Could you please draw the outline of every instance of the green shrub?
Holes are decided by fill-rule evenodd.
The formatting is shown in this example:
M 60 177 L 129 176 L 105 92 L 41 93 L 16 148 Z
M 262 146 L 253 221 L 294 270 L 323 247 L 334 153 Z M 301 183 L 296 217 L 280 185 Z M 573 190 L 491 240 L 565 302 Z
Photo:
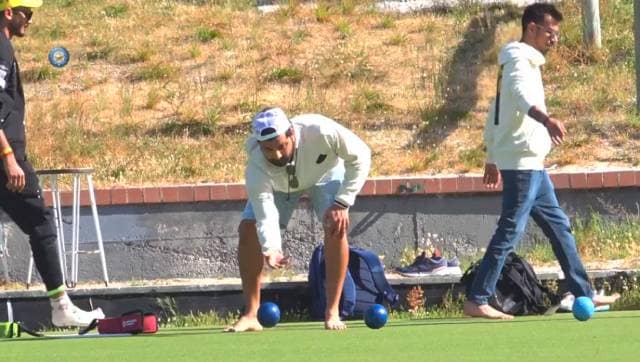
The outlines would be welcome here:
M 113 18 L 121 17 L 123 15 L 128 11 L 128 6 L 125 4 L 114 4 L 116 5 L 112 5 L 105 7 L 103 11 L 106 17 Z
M 143 65 L 137 68 L 134 72 L 132 77 L 134 81 L 138 81 L 143 80 L 147 81 L 150 80 L 157 80 L 173 78 L 177 74 L 178 70 L 175 66 L 169 64 L 155 63 L 156 64 Z
M 292 67 L 285 67 L 281 68 L 277 68 L 272 70 L 268 78 L 269 80 L 274 81 L 278 81 L 286 83 L 300 83 L 304 77 L 304 73 L 300 70 L 296 68 Z
M 203 43 L 209 42 L 213 40 L 221 37 L 221 33 L 218 31 L 219 30 L 202 27 L 196 30 L 195 36 L 197 40 Z

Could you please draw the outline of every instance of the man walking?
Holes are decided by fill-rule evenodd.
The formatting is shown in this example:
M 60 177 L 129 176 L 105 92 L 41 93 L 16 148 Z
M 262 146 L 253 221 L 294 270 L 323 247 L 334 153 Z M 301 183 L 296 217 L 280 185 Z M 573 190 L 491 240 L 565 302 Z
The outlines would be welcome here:
M 26 150 L 25 121 L 25 100 L 20 77 L 20 72 L 11 41 L 14 36 L 23 37 L 32 20 L 33 9 L 42 6 L 42 0 L 0 0 L 2 12 L 0 19 L 0 154 L 3 166 L 0 170 L 0 206 L 28 237 L 36 266 L 45 284 L 52 308 L 52 322 L 57 327 L 86 326 L 94 319 L 105 318 L 100 308 L 90 312 L 82 311 L 71 302 L 64 289 L 62 273 L 57 252 L 56 235 L 50 209 L 45 207 L 38 180 L 33 168 L 27 159 Z
M 598 305 L 613 303 L 620 295 L 600 296 L 594 294 L 577 250 L 568 218 L 558 204 L 553 185 L 544 167 L 544 160 L 551 148 L 551 143 L 560 144 L 567 133 L 561 121 L 548 115 L 546 107 L 540 67 L 544 64 L 547 51 L 557 43 L 562 15 L 553 4 L 537 3 L 527 7 L 522 17 L 522 37 L 520 41 L 507 44 L 499 54 L 500 72 L 498 94 L 485 126 L 485 143 L 487 150 L 487 162 L 485 166 L 484 183 L 494 189 L 503 181 L 502 211 L 497 227 L 481 263 L 464 306 L 464 313 L 470 316 L 494 319 L 510 319 L 514 317 L 501 312 L 489 305 L 489 300 L 495 293 L 497 282 L 508 253 L 514 250 L 525 229 L 530 215 L 551 241 L 552 248 L 567 279 L 571 293 L 576 297 L 588 296 Z

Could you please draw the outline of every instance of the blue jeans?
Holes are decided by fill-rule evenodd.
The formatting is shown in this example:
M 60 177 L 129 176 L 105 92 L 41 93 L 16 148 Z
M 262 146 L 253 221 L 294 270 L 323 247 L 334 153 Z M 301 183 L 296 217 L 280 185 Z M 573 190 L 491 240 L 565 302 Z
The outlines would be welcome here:
M 549 239 L 554 253 L 567 279 L 570 292 L 577 297 L 584 296 L 592 297 L 593 293 L 588 277 L 578 253 L 568 218 L 558 204 L 553 185 L 547 172 L 543 170 L 500 170 L 503 181 L 503 190 L 502 211 L 497 227 L 476 274 L 468 299 L 480 305 L 488 303 L 488 299 L 495 294 L 496 285 L 507 255 L 516 248 L 524 231 L 530 215 Z

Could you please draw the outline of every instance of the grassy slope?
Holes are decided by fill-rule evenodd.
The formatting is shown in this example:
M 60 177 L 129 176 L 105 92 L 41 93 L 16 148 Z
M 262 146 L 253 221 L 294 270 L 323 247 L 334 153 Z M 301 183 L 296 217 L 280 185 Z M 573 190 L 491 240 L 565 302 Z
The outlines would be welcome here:
M 483 161 L 481 134 L 487 106 L 495 91 L 495 58 L 500 45 L 519 37 L 518 11 L 500 9 L 484 10 L 472 5 L 445 13 L 428 13 L 400 16 L 381 14 L 371 10 L 370 1 L 323 2 L 315 9 L 289 1 L 290 5 L 275 13 L 261 15 L 246 1 L 50 0 L 36 13 L 27 37 L 15 41 L 23 72 L 28 100 L 28 127 L 31 156 L 37 167 L 95 166 L 98 185 L 243 181 L 243 145 L 250 115 L 264 105 L 280 105 L 290 113 L 319 112 L 334 117 L 360 134 L 374 150 L 373 175 L 443 173 L 479 171 Z M 550 155 L 550 163 L 586 166 L 605 164 L 638 165 L 640 151 L 640 119 L 634 115 L 632 0 L 602 0 L 600 5 L 603 28 L 604 49 L 590 53 L 580 46 L 580 12 L 576 1 L 566 1 L 562 7 L 566 15 L 561 46 L 550 55 L 544 71 L 550 110 L 566 121 L 572 136 Z M 61 44 L 71 50 L 72 62 L 61 70 L 54 69 L 45 61 L 49 48 Z

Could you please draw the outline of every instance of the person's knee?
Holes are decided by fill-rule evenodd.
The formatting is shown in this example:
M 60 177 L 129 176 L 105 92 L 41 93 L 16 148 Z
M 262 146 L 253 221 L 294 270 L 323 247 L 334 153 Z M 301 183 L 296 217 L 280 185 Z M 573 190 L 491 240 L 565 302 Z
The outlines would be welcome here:
M 497 242 L 496 240 L 492 240 L 489 244 L 486 249 L 486 253 L 490 255 L 494 258 L 500 258 L 504 257 L 514 250 L 514 243 L 509 240 L 504 240 L 501 242 Z
M 518 228 L 518 224 L 516 219 L 511 217 L 506 217 L 502 216 L 498 221 L 498 228 L 504 232 L 514 232 Z
M 569 218 L 566 214 L 562 213 L 557 215 L 557 222 L 560 226 L 570 230 L 571 228 L 571 223 Z
M 54 245 L 57 239 L 57 235 L 53 225 L 48 222 L 44 222 L 40 224 L 33 226 L 29 233 L 30 239 L 31 239 L 40 243 L 47 244 L 52 243 Z

